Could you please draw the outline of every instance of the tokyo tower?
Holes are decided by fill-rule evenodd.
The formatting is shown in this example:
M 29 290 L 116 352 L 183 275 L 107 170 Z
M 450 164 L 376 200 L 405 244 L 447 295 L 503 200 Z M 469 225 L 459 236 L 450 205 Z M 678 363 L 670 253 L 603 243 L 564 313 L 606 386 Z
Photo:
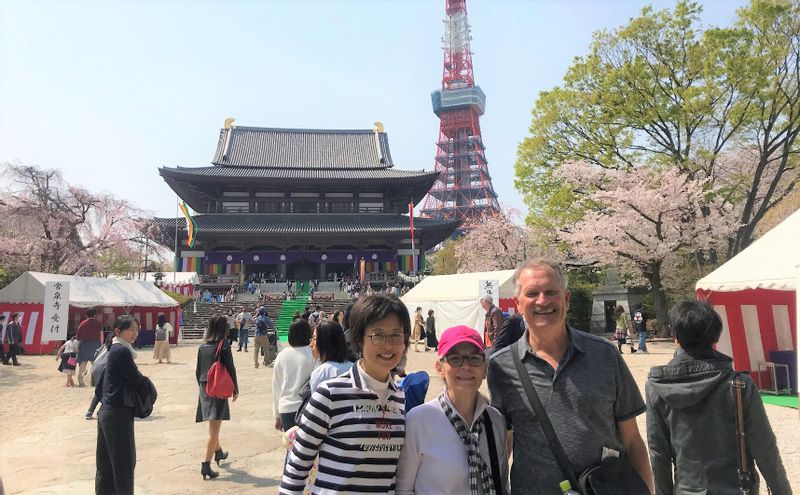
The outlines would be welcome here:
M 471 38 L 466 9 L 466 0 L 446 0 L 445 34 L 443 38 L 444 61 L 442 87 L 432 93 L 433 112 L 441 119 L 435 158 L 435 169 L 440 174 L 424 201 L 421 214 L 428 217 L 452 220 L 461 220 L 466 228 L 484 216 L 490 216 L 500 212 L 499 203 L 491 181 L 478 119 L 485 111 L 485 96 L 481 88 L 475 85 L 470 47 Z

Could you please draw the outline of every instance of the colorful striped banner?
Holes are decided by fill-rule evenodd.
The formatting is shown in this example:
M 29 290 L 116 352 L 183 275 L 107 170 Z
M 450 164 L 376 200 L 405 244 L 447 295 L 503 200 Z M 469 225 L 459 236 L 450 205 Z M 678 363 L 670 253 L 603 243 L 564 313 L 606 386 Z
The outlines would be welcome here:
M 235 275 L 240 273 L 241 269 L 241 264 L 216 264 L 210 263 L 206 265 L 206 274 L 217 275 L 225 274 L 226 275 Z
M 187 272 L 191 272 L 202 273 L 203 265 L 203 261 L 202 257 L 182 257 L 181 260 L 181 271 Z

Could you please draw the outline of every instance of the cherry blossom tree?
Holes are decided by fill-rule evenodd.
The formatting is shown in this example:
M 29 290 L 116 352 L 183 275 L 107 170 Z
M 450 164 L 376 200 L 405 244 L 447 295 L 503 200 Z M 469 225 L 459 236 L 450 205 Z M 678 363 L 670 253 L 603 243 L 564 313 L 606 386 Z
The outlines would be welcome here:
M 646 282 L 652 291 L 657 317 L 662 326 L 667 322 L 667 300 L 664 285 L 665 270 L 676 263 L 679 257 L 687 254 L 715 251 L 726 244 L 738 227 L 736 211 L 708 179 L 694 179 L 670 166 L 661 171 L 656 167 L 633 168 L 624 170 L 605 169 L 584 162 L 569 162 L 558 168 L 557 177 L 573 188 L 578 199 L 588 210 L 583 218 L 560 232 L 560 238 L 567 243 L 571 255 L 585 262 L 593 262 L 615 267 L 624 275 Z
M 43 169 L 33 166 L 7 164 L 4 170 L 11 181 L 5 197 L 9 199 L 0 204 L 0 229 L 4 238 L 0 246 L 0 258 L 7 264 L 30 270 L 58 273 L 88 275 L 102 268 L 104 256 L 110 249 L 127 250 L 128 240 L 139 235 L 139 219 L 143 219 L 144 213 L 125 200 L 115 198 L 110 194 L 94 194 L 79 186 L 71 185 L 64 181 L 59 171 Z
M 459 273 L 512 269 L 526 259 L 538 256 L 546 256 L 553 257 L 557 255 L 552 236 L 546 236 L 531 226 L 521 226 L 514 223 L 513 219 L 519 216 L 518 211 L 511 209 L 504 213 L 489 217 L 481 221 L 462 238 L 455 246 L 455 256 L 457 261 Z

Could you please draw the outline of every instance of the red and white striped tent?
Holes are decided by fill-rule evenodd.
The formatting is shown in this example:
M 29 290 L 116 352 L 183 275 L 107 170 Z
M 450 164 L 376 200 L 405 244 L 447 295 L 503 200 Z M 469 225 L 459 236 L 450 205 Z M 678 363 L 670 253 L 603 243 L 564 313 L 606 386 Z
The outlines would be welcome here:
M 770 351 L 797 351 L 798 293 L 797 289 L 800 276 L 800 209 L 722 266 L 697 282 L 696 293 L 698 299 L 707 300 L 721 316 L 724 328 L 717 349 L 733 358 L 736 370 L 756 371 L 758 361 L 770 361 Z
M 0 291 L 0 314 L 5 314 L 8 322 L 12 313 L 20 313 L 23 333 L 23 343 L 28 353 L 47 353 L 61 345 L 60 341 L 41 343 L 45 283 L 54 281 L 70 282 L 69 329 L 77 329 L 78 324 L 85 316 L 85 308 L 95 307 L 102 316 L 102 322 L 112 325 L 115 318 L 124 314 L 131 314 L 139 320 L 143 330 L 153 330 L 159 314 L 163 314 L 176 330 L 170 339 L 173 344 L 177 342 L 179 332 L 180 312 L 179 304 L 159 289 L 151 282 L 75 276 L 35 272 L 26 272 Z

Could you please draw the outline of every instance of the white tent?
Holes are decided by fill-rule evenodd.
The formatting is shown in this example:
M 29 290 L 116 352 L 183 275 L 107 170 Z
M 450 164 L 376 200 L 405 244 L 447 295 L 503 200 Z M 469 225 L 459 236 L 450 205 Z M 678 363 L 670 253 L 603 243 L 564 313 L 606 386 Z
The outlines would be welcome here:
M 178 303 L 158 289 L 152 282 L 85 277 L 37 272 L 26 272 L 0 291 L 0 303 L 42 303 L 44 299 L 45 283 L 59 281 L 70 283 L 70 305 L 77 307 L 105 306 L 110 307 L 142 306 L 153 307 L 177 307 Z
M 796 351 L 798 314 L 800 307 L 797 288 L 800 275 L 800 210 L 798 210 L 722 266 L 697 282 L 696 292 L 699 299 L 707 300 L 721 316 L 724 326 L 717 349 L 733 357 L 736 369 L 756 371 L 760 362 L 769 361 L 772 351 Z
M 796 290 L 796 268 L 800 263 L 800 210 L 798 210 L 726 263 L 697 282 L 696 289 L 726 292 L 754 289 Z
M 434 309 L 437 333 L 441 334 L 445 329 L 457 325 L 464 324 L 476 329 L 482 334 L 485 314 L 479 303 L 481 295 L 481 280 L 495 280 L 499 281 L 500 307 L 505 310 L 513 309 L 513 303 L 509 302 L 514 296 L 514 289 L 512 280 L 513 270 L 502 271 L 480 272 L 434 276 L 428 276 L 401 298 L 412 315 L 417 307 L 423 307 L 423 314 L 426 318 L 428 310 Z

